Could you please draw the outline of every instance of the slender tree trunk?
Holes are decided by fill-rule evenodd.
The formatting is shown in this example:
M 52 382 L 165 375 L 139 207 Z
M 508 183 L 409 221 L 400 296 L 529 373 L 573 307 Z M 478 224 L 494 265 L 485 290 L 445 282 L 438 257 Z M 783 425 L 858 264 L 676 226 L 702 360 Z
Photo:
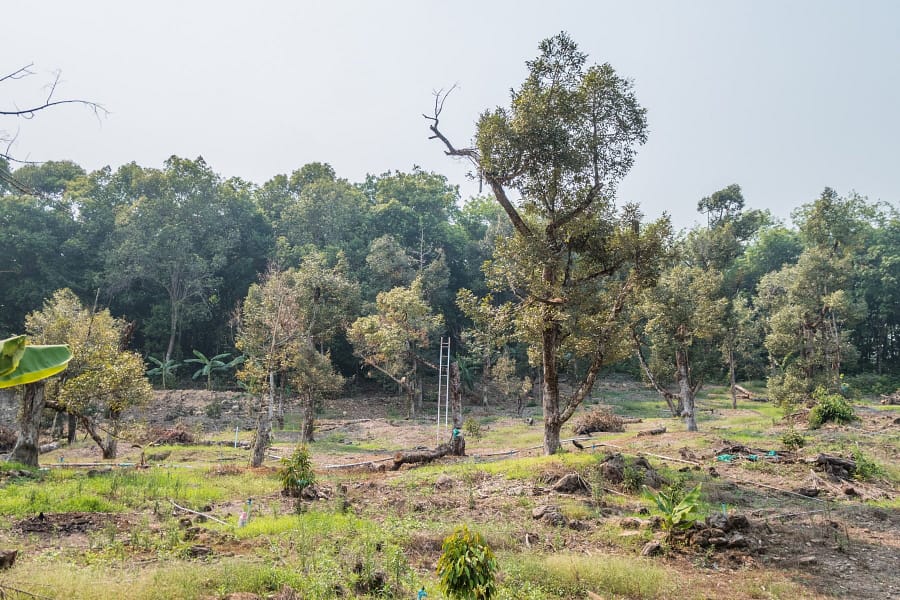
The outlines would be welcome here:
M 77 435 L 77 419 L 76 415 L 71 413 L 67 413 L 68 419 L 67 436 L 67 440 L 70 445 L 75 443 Z
M 737 401 L 735 373 L 735 361 L 733 349 L 729 348 L 729 372 L 730 388 L 732 400 L 732 408 L 737 409 Z
M 171 358 L 174 351 L 176 336 L 178 317 L 178 311 L 177 302 L 172 298 L 170 317 L 170 334 L 166 354 L 164 359 L 167 363 Z M 163 374 L 163 386 L 165 390 L 165 374 Z
M 302 396 L 303 408 L 302 406 L 303 418 L 300 441 L 303 445 L 314 441 L 315 402 L 312 392 L 307 391 Z
M 488 408 L 488 385 L 490 380 L 491 368 L 491 359 L 490 352 L 486 351 L 483 357 L 482 380 L 481 389 L 482 387 L 482 402 L 484 407 Z
M 465 456 L 465 440 L 461 434 L 463 421 L 462 418 L 462 398 L 460 380 L 460 372 L 458 362 L 454 362 L 450 364 L 449 377 L 449 389 L 450 405 L 449 409 L 452 414 L 452 430 L 450 442 L 450 454 L 457 456 Z
M 18 462 L 33 467 L 38 467 L 40 422 L 45 402 L 45 389 L 43 380 L 25 385 L 19 419 L 19 429 L 16 442 L 8 460 L 12 462 Z
M 680 391 L 680 403 L 683 404 L 681 412 L 681 416 L 685 418 L 687 430 L 693 432 L 698 431 L 695 414 L 694 395 L 690 382 L 690 371 L 686 352 L 682 349 L 676 350 L 677 375 Z
M 77 415 L 77 416 L 87 434 L 97 445 L 101 450 L 102 456 L 104 459 L 111 458 L 115 458 L 115 455 L 109 456 L 107 448 L 107 440 L 104 439 L 97 427 L 95 422 L 89 417 L 82 414 Z
M 264 462 L 266 451 L 270 445 L 271 435 L 271 425 L 273 417 L 274 403 L 274 384 L 275 382 L 274 371 L 269 371 L 269 387 L 267 392 L 264 396 L 266 405 L 262 406 L 258 416 L 257 429 L 252 451 L 251 460 L 251 467 L 260 467 Z
M 54 415 L 53 421 L 51 427 L 51 437 L 54 439 L 58 439 L 62 437 L 63 431 L 63 421 L 61 413 L 57 412 Z
M 413 358 L 413 373 L 412 378 L 415 391 L 415 396 L 416 410 L 421 412 L 423 408 L 423 383 L 418 361 Z
M 279 430 L 284 430 L 285 424 L 285 419 L 284 400 L 285 392 L 283 384 L 279 389 L 278 398 L 278 405 L 276 413 L 276 419 Z

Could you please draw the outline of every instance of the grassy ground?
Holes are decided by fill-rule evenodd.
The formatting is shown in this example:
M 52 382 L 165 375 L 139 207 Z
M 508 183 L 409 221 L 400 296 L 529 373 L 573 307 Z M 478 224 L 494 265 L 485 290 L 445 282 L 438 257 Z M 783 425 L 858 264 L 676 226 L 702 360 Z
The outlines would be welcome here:
M 50 468 L 32 472 L 5 464 L 0 500 L 0 544 L 21 551 L 16 565 L 0 577 L 0 585 L 54 598 L 221 598 L 238 591 L 273 597 L 287 584 L 302 598 L 411 598 L 423 584 L 432 598 L 441 598 L 434 571 L 443 538 L 463 523 L 482 533 L 499 557 L 500 599 L 624 598 L 882 598 L 900 595 L 899 575 L 887 565 L 900 553 L 896 465 L 900 439 L 892 422 L 900 413 L 866 402 L 856 408 L 863 419 L 855 425 L 808 431 L 796 424 L 806 443 L 793 462 L 737 460 L 728 464 L 717 459 L 715 449 L 739 443 L 758 451 L 785 450 L 782 439 L 789 428 L 777 407 L 742 400 L 734 410 L 726 390 L 713 388 L 701 396 L 700 434 L 688 434 L 680 423 L 664 415 L 659 397 L 628 381 L 601 383 L 595 396 L 621 415 L 644 419 L 622 433 L 597 435 L 583 452 L 566 443 L 566 452 L 548 458 L 529 448 L 541 444 L 542 428 L 505 413 L 473 409 L 469 415 L 480 424 L 481 437 L 467 439 L 469 456 L 393 472 L 376 469 L 378 464 L 352 469 L 324 469 L 324 465 L 377 460 L 401 449 L 435 444 L 435 425 L 389 417 L 322 421 L 312 452 L 322 499 L 302 502 L 281 495 L 274 459 L 263 469 L 248 469 L 246 449 L 217 446 L 171 446 L 148 449 L 151 468 L 68 468 L 60 465 L 89 459 L 94 449 L 83 443 L 41 457 Z M 600 473 L 604 457 L 622 451 L 629 466 L 643 452 L 662 477 L 685 488 L 702 485 L 701 513 L 749 514 L 763 550 L 699 550 L 664 541 L 662 556 L 639 557 L 643 545 L 663 535 L 647 523 L 655 504 L 638 490 L 606 481 Z M 798 459 L 815 457 L 821 450 L 867 457 L 877 467 L 872 481 L 844 482 L 862 496 L 827 495 L 814 500 L 784 493 L 808 479 L 812 466 Z M 555 493 L 551 482 L 564 473 L 578 473 L 591 487 L 585 493 Z M 571 526 L 559 527 L 531 517 L 535 508 L 555 505 Z M 284 456 L 293 446 L 287 432 L 271 453 Z M 663 424 L 669 429 L 663 436 L 638 436 L 637 432 Z M 174 504 L 208 514 L 224 524 L 175 509 Z M 139 450 L 125 448 L 117 463 L 135 459 Z M 239 528 L 238 515 L 247 509 L 252 498 L 249 523 Z M 347 410 L 331 408 L 329 415 L 353 414 L 350 403 Z M 226 431 L 216 436 L 230 441 L 235 435 Z

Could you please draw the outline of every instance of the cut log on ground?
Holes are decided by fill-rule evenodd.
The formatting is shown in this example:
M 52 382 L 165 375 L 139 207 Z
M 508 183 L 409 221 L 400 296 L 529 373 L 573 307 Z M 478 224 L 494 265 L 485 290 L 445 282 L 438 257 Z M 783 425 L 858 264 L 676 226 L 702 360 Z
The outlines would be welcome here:
M 637 433 L 637 436 L 659 435 L 667 432 L 666 426 L 662 426 L 653 429 L 641 431 Z
M 39 453 L 42 454 L 50 452 L 56 450 L 60 446 L 58 442 L 51 442 L 49 443 L 40 445 L 39 449 Z
M 854 460 L 832 455 L 820 454 L 815 458 L 815 463 L 819 466 L 823 468 L 825 472 L 842 479 L 850 479 L 857 468 Z
M 900 405 L 900 389 L 892 394 L 887 395 L 882 393 L 880 403 L 883 405 Z
M 398 470 L 404 464 L 409 464 L 428 463 L 451 453 L 451 446 L 448 444 L 441 444 L 436 449 L 430 450 L 417 450 L 405 452 L 398 452 L 394 455 L 392 470 Z
M 739 385 L 734 385 L 734 389 L 737 397 L 742 399 L 753 400 L 753 395 L 750 391 L 743 387 Z

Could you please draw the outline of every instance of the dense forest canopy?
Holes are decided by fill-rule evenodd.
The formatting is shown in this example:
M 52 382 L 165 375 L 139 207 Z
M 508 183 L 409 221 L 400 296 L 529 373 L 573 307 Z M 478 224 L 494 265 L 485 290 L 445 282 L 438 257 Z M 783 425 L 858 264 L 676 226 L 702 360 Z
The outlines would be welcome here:
M 444 319 L 446 333 L 460 340 L 471 323 L 456 305 L 457 290 L 468 289 L 481 296 L 489 290 L 482 267 L 494 254 L 497 240 L 508 239 L 512 228 L 499 206 L 483 196 L 463 200 L 442 175 L 417 170 L 374 175 L 359 183 L 340 179 L 328 165 L 315 162 L 259 185 L 217 174 L 203 159 L 170 158 L 161 170 L 129 164 L 88 173 L 70 161 L 23 166 L 10 172 L 30 193 L 4 187 L 0 204 L 0 235 L 9 249 L 0 284 L 0 334 L 8 336 L 24 330 L 25 317 L 58 289 L 69 288 L 90 305 L 99 291 L 100 303 L 115 315 L 138 324 L 132 345 L 145 355 L 190 358 L 194 348 L 210 355 L 235 350 L 232 315 L 270 262 L 284 269 L 300 266 L 306 257 L 323 255 L 330 265 L 342 264 L 349 278 L 359 283 L 363 299 L 358 316 L 372 312 L 376 295 L 420 278 L 426 299 Z M 721 294 L 729 300 L 743 302 L 749 318 L 761 326 L 756 343 L 746 343 L 738 367 L 741 377 L 761 377 L 772 364 L 763 339 L 789 306 L 797 312 L 795 330 L 826 320 L 848 348 L 842 368 L 845 372 L 891 373 L 900 369 L 900 216 L 895 208 L 828 189 L 797 210 L 790 225 L 748 208 L 704 208 L 710 220 L 677 236 L 672 262 L 722 274 Z M 334 359 L 345 373 L 353 373 L 359 362 L 341 334 L 332 341 Z

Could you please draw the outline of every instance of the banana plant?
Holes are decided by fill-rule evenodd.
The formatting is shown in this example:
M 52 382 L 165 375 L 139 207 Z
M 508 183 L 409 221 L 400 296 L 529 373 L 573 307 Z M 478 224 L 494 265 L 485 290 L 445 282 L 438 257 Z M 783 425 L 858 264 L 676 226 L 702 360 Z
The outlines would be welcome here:
M 193 350 L 193 354 L 198 358 L 186 359 L 184 363 L 195 363 L 203 365 L 193 374 L 192 379 L 196 379 L 201 376 L 205 376 L 207 380 L 207 389 L 211 390 L 212 385 L 211 382 L 213 373 L 224 372 L 241 364 L 245 361 L 245 356 L 239 356 L 227 363 L 223 360 L 232 355 L 229 353 L 223 353 L 207 358 L 204 354 L 197 350 Z
M 24 335 L 19 335 L 0 341 L 0 388 L 4 388 L 32 383 L 53 376 L 65 369 L 72 356 L 67 345 L 28 345 Z
M 176 370 L 182 365 L 173 359 L 162 361 L 151 356 L 147 356 L 148 360 L 157 366 L 147 371 L 147 375 L 152 377 L 157 376 L 161 376 L 162 385 L 163 389 L 167 389 L 167 378 L 174 378 Z

